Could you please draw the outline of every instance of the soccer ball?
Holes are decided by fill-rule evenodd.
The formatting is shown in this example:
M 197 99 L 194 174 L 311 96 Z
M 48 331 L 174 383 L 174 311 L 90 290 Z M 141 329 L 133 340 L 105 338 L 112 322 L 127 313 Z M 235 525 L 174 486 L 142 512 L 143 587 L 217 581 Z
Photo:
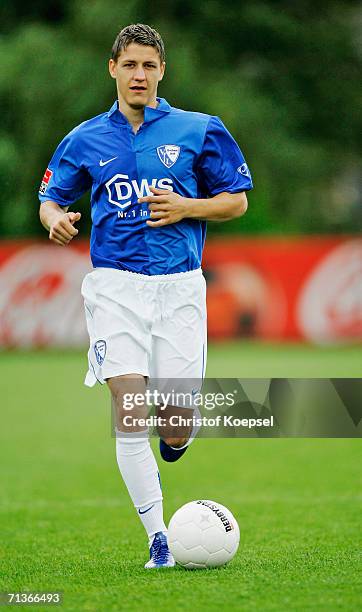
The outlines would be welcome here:
M 216 567 L 228 563 L 234 556 L 238 548 L 240 535 L 238 524 L 231 512 L 221 504 L 208 500 L 196 500 L 188 503 L 179 508 L 172 517 L 168 529 L 168 539 L 169 547 L 177 563 L 188 569 Z

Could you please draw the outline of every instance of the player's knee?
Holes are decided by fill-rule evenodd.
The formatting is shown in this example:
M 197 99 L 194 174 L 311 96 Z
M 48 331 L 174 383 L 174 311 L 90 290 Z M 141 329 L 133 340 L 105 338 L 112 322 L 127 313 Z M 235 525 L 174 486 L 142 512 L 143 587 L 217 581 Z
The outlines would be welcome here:
M 188 439 L 188 437 L 182 437 L 184 438 L 176 437 L 178 438 L 172 437 L 165 437 L 163 439 L 166 444 L 174 448 L 179 448 L 185 445 Z

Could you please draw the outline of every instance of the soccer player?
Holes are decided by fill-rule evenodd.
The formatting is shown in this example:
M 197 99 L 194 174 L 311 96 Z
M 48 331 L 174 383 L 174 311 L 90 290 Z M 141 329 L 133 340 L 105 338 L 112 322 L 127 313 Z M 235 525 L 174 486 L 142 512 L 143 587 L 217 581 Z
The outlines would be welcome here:
M 85 192 L 91 189 L 92 228 L 90 246 L 93 269 L 84 279 L 82 286 L 90 345 L 88 354 L 89 368 L 85 381 L 88 386 L 107 383 L 116 413 L 116 451 L 118 465 L 130 496 L 149 537 L 150 557 L 145 568 L 173 567 L 174 560 L 168 548 L 166 528 L 163 517 L 162 492 L 157 464 L 148 440 L 148 431 L 139 419 L 147 416 L 147 406 L 142 404 L 132 409 L 133 424 L 125 426 L 125 393 L 145 393 L 149 379 L 181 379 L 185 381 L 203 378 L 206 364 L 206 329 L 205 282 L 200 266 L 206 231 L 206 221 L 225 221 L 243 215 L 247 208 L 246 191 L 252 188 L 250 173 L 240 149 L 219 118 L 196 112 L 188 112 L 170 106 L 166 100 L 157 97 L 157 89 L 165 70 L 165 50 L 160 34 L 147 25 L 138 24 L 125 27 L 117 36 L 112 48 L 109 71 L 116 83 L 118 98 L 110 110 L 82 123 L 71 131 L 58 146 L 45 173 L 40 188 L 40 219 L 54 243 L 65 246 L 79 233 L 75 226 L 82 214 L 68 210 Z M 175 461 L 185 452 L 196 431 L 192 426 L 168 427 L 172 415 L 190 416 L 193 407 L 168 405 L 163 412 L 166 425 L 160 429 L 160 453 L 165 461 Z

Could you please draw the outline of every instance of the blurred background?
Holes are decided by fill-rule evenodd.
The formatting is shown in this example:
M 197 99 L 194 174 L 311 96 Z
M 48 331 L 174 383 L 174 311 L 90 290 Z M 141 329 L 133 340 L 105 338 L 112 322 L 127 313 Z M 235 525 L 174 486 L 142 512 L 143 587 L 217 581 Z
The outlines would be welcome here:
M 208 283 L 209 341 L 232 342 L 228 354 L 234 357 L 242 341 L 305 342 L 315 345 L 358 343 L 362 338 L 362 243 L 358 235 L 362 227 L 361 117 L 362 10 L 355 1 L 288 2 L 281 0 L 245 3 L 217 0 L 201 3 L 177 0 L 154 4 L 144 0 L 117 2 L 113 0 L 34 0 L 31 4 L 15 0 L 3 0 L 0 7 L 1 39 L 0 109 L 2 118 L 0 145 L 0 339 L 1 347 L 81 347 L 88 344 L 79 289 L 84 274 L 90 269 L 87 240 L 90 227 L 89 198 L 87 194 L 77 206 L 82 213 L 79 238 L 66 250 L 51 245 L 38 219 L 37 189 L 56 145 L 75 125 L 110 108 L 116 96 L 114 83 L 108 74 L 107 63 L 114 37 L 123 26 L 140 20 L 156 27 L 164 38 L 167 55 L 166 75 L 158 92 L 174 106 L 219 115 L 238 142 L 252 171 L 255 188 L 249 195 L 249 209 L 244 218 L 223 224 L 208 224 L 208 236 L 203 265 Z

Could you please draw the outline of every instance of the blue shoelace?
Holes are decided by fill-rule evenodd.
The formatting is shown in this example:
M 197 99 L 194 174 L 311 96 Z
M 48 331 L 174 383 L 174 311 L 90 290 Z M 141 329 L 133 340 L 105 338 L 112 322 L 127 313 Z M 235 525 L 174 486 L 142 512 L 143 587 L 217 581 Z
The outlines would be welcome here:
M 154 559 L 155 563 L 166 563 L 168 559 L 169 551 L 166 539 L 163 535 L 159 536 L 156 534 L 153 542 L 151 548 L 150 554 L 150 558 Z

